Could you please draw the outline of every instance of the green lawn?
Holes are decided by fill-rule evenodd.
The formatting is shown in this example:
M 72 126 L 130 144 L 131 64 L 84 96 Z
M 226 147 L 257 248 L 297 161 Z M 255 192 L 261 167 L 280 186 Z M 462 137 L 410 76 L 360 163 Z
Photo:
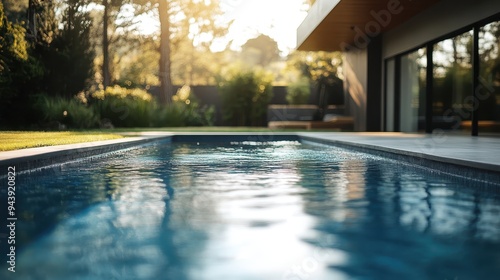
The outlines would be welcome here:
M 88 142 L 104 140 L 117 139 L 126 137 L 120 133 L 127 133 L 151 131 L 172 132 L 286 132 L 307 131 L 303 129 L 283 129 L 273 130 L 262 127 L 178 127 L 174 128 L 133 128 L 123 129 L 101 130 L 76 131 L 54 132 L 26 131 L 0 131 L 0 151 L 7 151 L 19 149 L 48 146 Z M 313 130 L 316 131 L 334 131 L 332 130 Z
M 123 138 L 124 136 L 108 132 L 99 132 L 95 131 L 83 132 L 77 132 L 73 131 L 67 132 L 41 132 L 29 131 L 31 132 L 23 131 L 2 131 L 0 134 L 0 151 L 7 151 L 28 148 L 48 146 L 68 144 L 87 142 Z

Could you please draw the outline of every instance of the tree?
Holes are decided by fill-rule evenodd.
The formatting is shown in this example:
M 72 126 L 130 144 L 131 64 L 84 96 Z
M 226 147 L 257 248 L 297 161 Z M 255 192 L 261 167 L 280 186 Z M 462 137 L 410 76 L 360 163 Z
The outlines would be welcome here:
M 288 63 L 288 69 L 298 71 L 301 75 L 309 78 L 313 83 L 324 77 L 335 77 L 342 78 L 342 57 L 340 52 L 313 52 L 295 51 L 289 55 L 287 63 Z
M 159 64 L 158 62 L 160 56 L 158 52 L 159 48 L 159 42 L 152 36 L 140 36 L 140 43 L 134 50 L 130 51 L 127 50 L 127 54 L 121 56 L 123 57 L 115 70 L 118 72 L 117 78 L 118 76 L 117 82 L 120 86 L 130 88 L 143 88 L 147 90 L 152 86 L 159 86 L 158 68 Z
M 159 0 L 158 10 L 160 22 L 160 63 L 159 67 L 160 75 L 160 93 L 159 100 L 161 104 L 166 105 L 171 104 L 172 101 L 173 91 L 171 76 L 171 44 L 170 39 L 171 35 L 170 24 L 170 0 Z
M 28 6 L 28 4 L 29 0 L 2 0 L 5 15 L 8 19 L 11 22 L 16 23 L 20 23 L 26 19 L 26 13 Z
M 111 76 L 109 68 L 110 61 L 109 60 L 109 39 L 108 34 L 109 16 L 110 4 L 107 0 L 103 0 L 102 5 L 104 6 L 103 19 L 103 28 L 102 47 L 103 59 L 102 70 L 102 74 L 103 80 L 102 82 L 104 89 L 111 84 Z
M 28 60 L 28 44 L 24 38 L 25 34 L 25 29 L 20 25 L 11 23 L 7 18 L 4 12 L 3 4 L 0 2 L 0 98 L 4 99 L 7 94 L 12 95 L 13 93 L 10 88 L 13 78 L 15 68 Z
M 341 53 L 335 52 L 306 52 L 296 51 L 288 56 L 288 68 L 291 72 L 295 71 L 295 77 L 291 76 L 296 80 L 302 77 L 308 78 L 311 83 L 315 85 L 317 97 L 317 104 L 319 105 L 319 109 L 315 118 L 322 119 L 328 105 L 331 104 L 343 104 L 344 100 L 342 74 L 342 60 Z
M 246 56 L 251 63 L 264 67 L 268 66 L 272 62 L 277 60 L 280 58 L 279 53 L 277 42 L 268 36 L 260 34 L 257 38 L 249 39 L 242 47 L 242 55 Z
M 137 25 L 136 17 L 141 14 L 149 10 L 143 9 L 138 5 L 132 5 L 137 1 L 131 0 L 79 0 L 84 5 L 91 3 L 97 4 L 102 6 L 102 11 L 91 11 L 91 17 L 97 21 L 93 29 L 95 39 L 100 37 L 100 40 L 95 40 L 96 51 L 99 55 L 99 60 L 98 64 L 100 76 L 99 79 L 104 89 L 114 83 L 117 76 L 114 72 L 116 64 L 120 63 L 121 57 L 117 54 L 126 50 L 133 51 L 137 45 L 137 37 L 134 29 Z M 130 15 L 130 6 L 134 6 L 133 14 Z
M 25 123 L 25 120 L 29 120 L 31 116 L 29 107 L 26 103 L 31 93 L 36 90 L 36 85 L 33 87 L 33 81 L 37 81 L 43 73 L 43 69 L 38 61 L 29 54 L 29 44 L 25 39 L 26 31 L 21 25 L 10 22 L 5 15 L 2 3 L 0 3 L 0 126 L 11 126 Z M 4 122 L 7 118 L 8 122 Z
M 49 94 L 70 98 L 80 91 L 84 90 L 89 80 L 93 75 L 93 67 L 94 53 L 90 38 L 91 32 L 92 21 L 88 12 L 84 11 L 83 7 L 85 4 L 78 0 L 69 0 L 59 8 L 62 10 L 62 28 L 57 30 L 51 41 L 37 47 L 37 50 L 41 60 L 47 70 L 44 79 L 45 91 Z
M 121 8 L 125 3 L 132 2 L 125 0 L 101 0 L 97 2 L 103 6 L 102 21 L 102 30 L 101 39 L 102 63 L 101 67 L 102 77 L 102 84 L 104 88 L 105 88 L 111 85 L 113 81 L 111 72 L 112 54 L 110 47 L 117 39 L 112 38 L 113 31 L 111 30 L 116 30 L 116 21 Z M 122 24 L 129 25 L 129 21 L 123 21 Z
M 207 65 L 206 60 L 210 53 L 210 47 L 213 41 L 227 32 L 227 26 L 222 24 L 222 12 L 220 9 L 218 0 L 205 1 L 181 0 L 133 0 L 142 7 L 156 7 L 160 23 L 160 55 L 159 74 L 161 86 L 161 92 L 159 98 L 162 104 L 170 103 L 173 95 L 172 86 L 172 69 L 176 69 L 175 73 L 185 73 L 181 76 L 177 75 L 175 78 L 185 84 L 190 84 L 202 79 L 207 80 L 214 80 L 213 73 L 210 68 L 213 65 Z
M 176 15 L 172 22 L 172 67 L 176 73 L 183 73 L 183 75 L 175 77 L 180 83 L 190 85 L 210 82 L 214 83 L 217 69 L 213 66 L 219 63 L 211 50 L 214 41 L 223 36 L 227 33 L 230 22 L 225 22 L 223 18 L 223 14 L 218 0 L 204 1 L 177 0 L 171 13 Z
M 165 43 L 160 45 L 161 50 L 160 81 L 163 77 L 162 88 L 163 96 L 167 96 L 167 101 L 171 98 L 172 90 L 164 88 L 172 83 L 172 68 L 178 69 L 177 73 L 184 73 L 183 77 L 179 77 L 181 82 L 188 85 L 193 84 L 202 79 L 214 81 L 215 74 L 210 69 L 211 65 L 206 64 L 212 56 L 210 48 L 214 40 L 226 34 L 228 28 L 221 23 L 222 12 L 220 8 L 218 0 L 206 1 L 178 0 L 170 0 L 161 8 L 159 7 L 161 30 L 161 42 Z M 160 3 L 165 0 L 160 0 Z

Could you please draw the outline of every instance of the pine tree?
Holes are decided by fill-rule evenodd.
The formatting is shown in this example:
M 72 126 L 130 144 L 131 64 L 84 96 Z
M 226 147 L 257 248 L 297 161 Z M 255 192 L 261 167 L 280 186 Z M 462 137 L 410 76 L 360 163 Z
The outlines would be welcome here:
M 83 5 L 82 1 L 76 0 L 70 0 L 63 6 L 62 23 L 62 29 L 55 30 L 50 40 L 39 41 L 36 50 L 46 69 L 46 74 L 44 78 L 44 90 L 47 94 L 60 96 L 70 98 L 80 91 L 84 90 L 93 75 L 93 67 L 94 53 L 90 38 L 91 32 L 92 21 L 88 13 L 82 9 Z M 38 32 L 38 37 L 43 36 L 43 32 Z M 50 18 L 47 13 L 44 19 L 48 20 Z

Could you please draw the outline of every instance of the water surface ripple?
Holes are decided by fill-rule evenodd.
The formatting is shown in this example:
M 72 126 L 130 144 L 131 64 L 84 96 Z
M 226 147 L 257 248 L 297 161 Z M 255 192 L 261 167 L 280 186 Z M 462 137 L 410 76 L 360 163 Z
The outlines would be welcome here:
M 297 142 L 276 142 L 262 143 L 246 142 L 227 144 L 203 144 L 159 143 L 92 160 L 88 159 L 18 176 L 16 197 L 18 210 L 16 274 L 9 273 L 4 265 L 0 274 L 1 279 L 296 279 L 495 279 L 500 273 L 500 192 L 466 184 L 415 167 L 379 157 L 329 146 L 301 144 Z

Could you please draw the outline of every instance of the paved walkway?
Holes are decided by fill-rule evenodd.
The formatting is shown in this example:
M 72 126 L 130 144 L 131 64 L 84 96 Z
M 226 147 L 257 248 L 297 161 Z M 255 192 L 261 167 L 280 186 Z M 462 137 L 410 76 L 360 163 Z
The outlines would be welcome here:
M 333 143 L 349 144 L 355 146 L 372 148 L 378 150 L 392 152 L 400 154 L 417 156 L 437 161 L 478 168 L 487 170 L 500 172 L 500 138 L 488 137 L 480 137 L 462 136 L 447 134 L 435 135 L 392 133 L 299 133 L 297 134 L 308 138 L 326 140 Z

